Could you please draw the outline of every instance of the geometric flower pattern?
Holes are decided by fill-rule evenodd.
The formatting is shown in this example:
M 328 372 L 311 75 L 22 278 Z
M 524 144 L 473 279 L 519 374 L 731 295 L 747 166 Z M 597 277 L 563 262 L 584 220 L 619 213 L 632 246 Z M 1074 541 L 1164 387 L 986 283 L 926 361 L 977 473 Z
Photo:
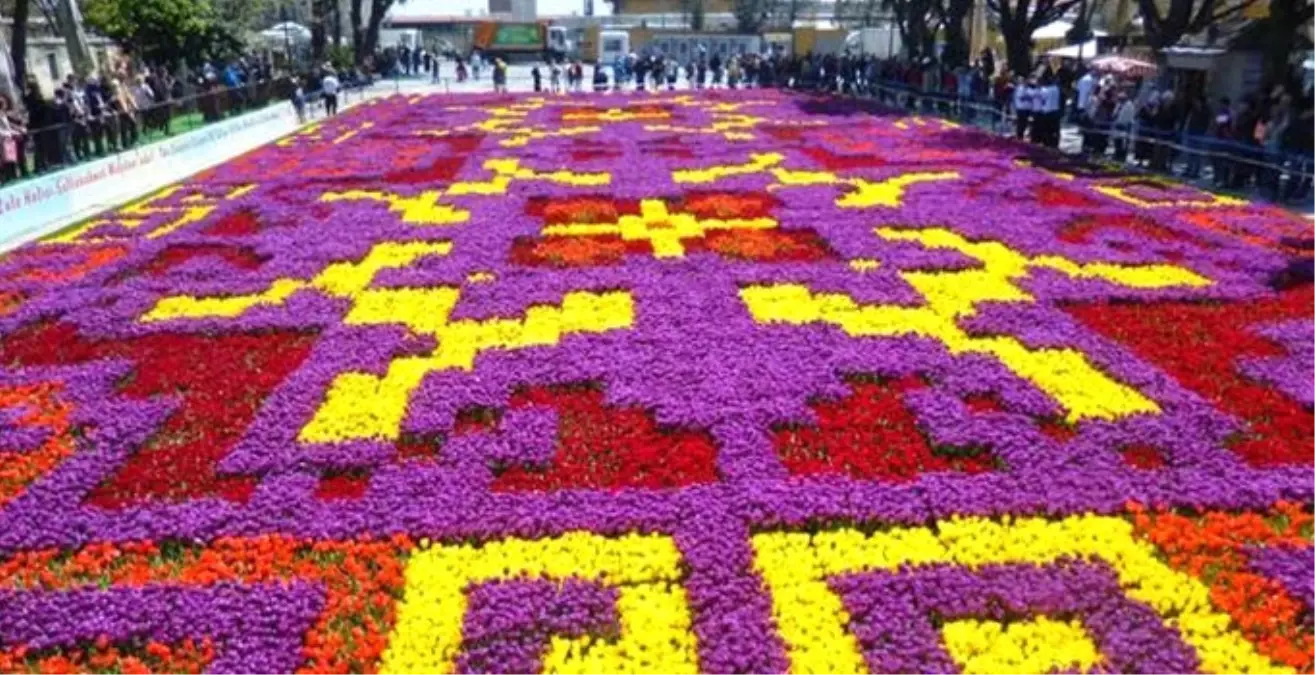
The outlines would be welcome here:
M 1310 672 L 1315 666 L 1311 578 L 1314 295 L 1290 264 L 1310 257 L 1311 223 L 1275 208 L 1141 177 L 861 101 L 760 91 L 594 97 L 550 96 L 393 97 L 378 99 L 0 258 L 0 607 L 0 671 L 503 671 L 620 672 L 1109 671 Z

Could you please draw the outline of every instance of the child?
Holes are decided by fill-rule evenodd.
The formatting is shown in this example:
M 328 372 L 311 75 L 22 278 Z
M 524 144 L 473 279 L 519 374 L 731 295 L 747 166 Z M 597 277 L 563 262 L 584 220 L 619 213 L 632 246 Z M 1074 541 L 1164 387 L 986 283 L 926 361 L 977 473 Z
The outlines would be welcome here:
M 293 78 L 292 82 L 294 89 L 292 96 L 292 101 L 297 118 L 299 124 L 306 122 L 306 96 L 302 84 L 298 78 Z

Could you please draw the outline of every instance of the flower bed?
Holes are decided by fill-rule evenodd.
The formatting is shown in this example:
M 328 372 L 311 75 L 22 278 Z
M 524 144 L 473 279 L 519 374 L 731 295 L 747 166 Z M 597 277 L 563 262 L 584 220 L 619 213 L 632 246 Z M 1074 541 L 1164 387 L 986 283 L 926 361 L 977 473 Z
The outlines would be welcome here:
M 0 260 L 0 671 L 922 672 L 927 671 L 1308 672 L 1312 671 L 1312 416 L 1315 334 L 1311 283 L 1270 284 L 1293 259 L 1309 259 L 1310 224 L 1274 208 L 1086 165 L 926 118 L 905 117 L 850 101 L 746 92 L 597 98 L 396 97 L 372 102 Z

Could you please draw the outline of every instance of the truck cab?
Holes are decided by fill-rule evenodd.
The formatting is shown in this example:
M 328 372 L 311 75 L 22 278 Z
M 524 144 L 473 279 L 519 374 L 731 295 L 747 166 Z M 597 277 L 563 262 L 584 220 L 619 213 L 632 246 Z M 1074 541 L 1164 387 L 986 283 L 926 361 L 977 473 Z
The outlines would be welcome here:
M 630 52 L 630 35 L 628 31 L 616 30 L 602 30 L 599 35 L 598 62 L 604 64 L 610 64 L 615 63 L 617 59 L 626 57 Z

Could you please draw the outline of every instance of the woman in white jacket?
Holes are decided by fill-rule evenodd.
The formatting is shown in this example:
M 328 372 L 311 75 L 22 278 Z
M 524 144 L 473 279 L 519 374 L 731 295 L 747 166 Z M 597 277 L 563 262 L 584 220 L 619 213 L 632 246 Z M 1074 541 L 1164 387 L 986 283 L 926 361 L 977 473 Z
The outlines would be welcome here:
M 1120 92 L 1113 118 L 1114 153 L 1114 159 L 1119 162 L 1127 162 L 1127 151 L 1132 139 L 1137 110 L 1137 106 L 1126 91 Z

